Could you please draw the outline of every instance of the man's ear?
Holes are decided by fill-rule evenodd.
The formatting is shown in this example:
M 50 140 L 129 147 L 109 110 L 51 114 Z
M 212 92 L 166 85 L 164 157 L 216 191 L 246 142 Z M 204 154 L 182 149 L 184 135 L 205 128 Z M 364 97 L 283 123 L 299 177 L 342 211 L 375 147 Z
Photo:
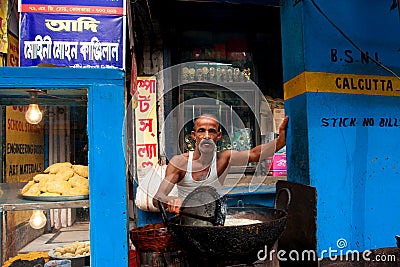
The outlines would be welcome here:
M 218 131 L 217 138 L 217 140 L 220 140 L 222 137 L 222 132 L 220 131 Z
M 195 131 L 193 129 L 191 132 L 191 135 L 195 141 Z

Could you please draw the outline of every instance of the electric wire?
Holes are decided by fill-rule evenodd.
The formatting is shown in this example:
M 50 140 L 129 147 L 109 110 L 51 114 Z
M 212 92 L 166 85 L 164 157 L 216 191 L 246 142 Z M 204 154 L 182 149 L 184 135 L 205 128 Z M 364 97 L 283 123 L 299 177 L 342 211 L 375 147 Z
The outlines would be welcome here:
M 372 61 L 383 69 L 390 73 L 398 79 L 400 80 L 400 76 L 398 75 L 393 71 L 378 61 L 373 58 L 367 53 L 360 48 L 349 36 L 344 33 L 344 31 L 339 28 L 329 17 L 315 2 L 314 0 L 310 0 L 311 2 L 314 6 L 333 27 L 347 40 L 359 51 L 364 55 L 365 55 Z

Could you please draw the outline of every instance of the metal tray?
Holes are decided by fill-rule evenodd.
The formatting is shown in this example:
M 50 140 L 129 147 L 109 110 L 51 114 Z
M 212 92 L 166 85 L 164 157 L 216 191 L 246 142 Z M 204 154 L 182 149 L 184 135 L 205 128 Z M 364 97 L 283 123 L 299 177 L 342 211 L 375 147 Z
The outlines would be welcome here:
M 51 249 L 48 253 L 49 257 L 53 259 L 58 259 L 62 260 L 63 259 L 67 259 L 71 260 L 84 258 L 89 257 L 91 256 L 89 254 L 81 256 L 73 257 L 66 257 L 54 256 L 55 249 Z
M 31 196 L 21 195 L 23 199 L 38 201 L 51 201 L 55 202 L 64 201 L 68 201 L 85 200 L 89 198 L 89 195 L 85 195 L 67 196 Z

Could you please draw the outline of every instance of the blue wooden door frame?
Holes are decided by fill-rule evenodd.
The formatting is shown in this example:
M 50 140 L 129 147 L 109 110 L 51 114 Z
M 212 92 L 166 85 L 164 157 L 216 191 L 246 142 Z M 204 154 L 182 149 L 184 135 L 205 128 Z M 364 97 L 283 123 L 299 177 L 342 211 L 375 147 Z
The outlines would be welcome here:
M 20 89 L 24 88 L 31 89 L 88 89 L 88 123 L 87 128 L 89 141 L 90 224 L 91 258 L 91 266 L 128 266 L 128 229 L 126 168 L 124 154 L 124 136 L 123 129 L 125 114 L 124 71 L 116 69 L 89 69 L 21 67 L 22 68 L 0 67 L 0 89 Z

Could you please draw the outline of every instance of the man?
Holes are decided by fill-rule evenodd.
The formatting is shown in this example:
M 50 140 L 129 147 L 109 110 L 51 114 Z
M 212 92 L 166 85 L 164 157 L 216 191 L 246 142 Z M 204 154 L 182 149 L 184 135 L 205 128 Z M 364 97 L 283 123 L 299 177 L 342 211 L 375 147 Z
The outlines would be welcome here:
M 266 144 L 262 144 L 246 151 L 227 150 L 216 152 L 216 143 L 222 136 L 222 132 L 219 131 L 219 122 L 213 115 L 205 114 L 197 118 L 194 125 L 194 130 L 190 133 L 196 142 L 196 146 L 194 151 L 190 151 L 181 155 L 174 156 L 170 161 L 167 167 L 165 177 L 161 183 L 159 188 L 153 199 L 154 206 L 158 207 L 157 199 L 161 200 L 167 208 L 169 212 L 178 213 L 184 198 L 197 187 L 208 185 L 218 187 L 222 185 L 227 174 L 230 166 L 242 166 L 246 165 L 250 162 L 257 162 L 272 156 L 277 151 L 286 146 L 286 133 L 288 118 L 287 116 L 280 126 L 278 138 Z M 174 196 L 168 196 L 175 184 L 178 188 L 178 197 Z

